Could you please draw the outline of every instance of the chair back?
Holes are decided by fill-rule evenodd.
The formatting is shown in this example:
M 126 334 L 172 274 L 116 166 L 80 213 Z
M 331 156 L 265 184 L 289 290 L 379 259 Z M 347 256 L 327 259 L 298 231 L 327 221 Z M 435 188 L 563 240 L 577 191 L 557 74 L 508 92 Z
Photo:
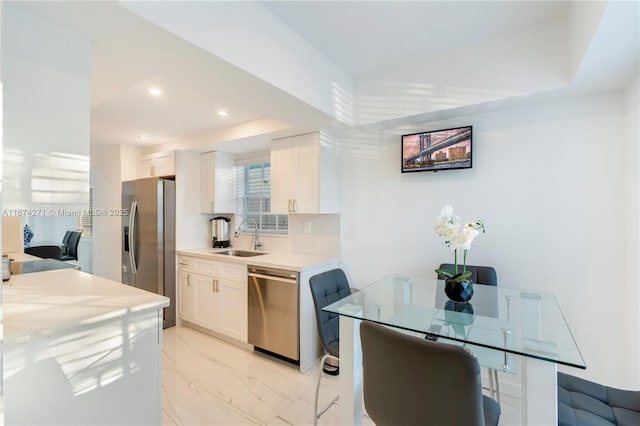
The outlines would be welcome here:
M 62 240 L 62 243 L 66 245 L 67 243 L 68 245 L 70 237 L 74 231 L 66 231 L 64 236 Z
M 339 319 L 338 315 L 322 311 L 322 308 L 342 298 L 351 294 L 351 290 L 345 274 L 342 269 L 335 269 L 312 276 L 309 280 L 315 310 L 318 332 L 323 349 L 329 354 L 339 357 Z
M 65 255 L 65 260 L 78 260 L 78 247 L 82 232 L 83 231 L 71 231 L 71 234 L 69 238 L 68 245 L 68 252 L 66 257 Z
M 372 420 L 378 425 L 415 425 L 422 424 L 445 425 L 485 425 L 480 370 L 477 360 L 462 347 L 434 342 L 405 334 L 369 321 L 363 321 L 360 325 L 360 335 L 362 347 L 364 398 L 365 407 Z
M 468 280 L 474 283 L 488 285 L 497 286 L 497 275 L 495 270 L 493 267 L 483 266 L 466 265 L 466 269 L 472 273 Z M 445 263 L 440 265 L 440 269 L 443 269 L 451 271 L 455 271 L 455 265 L 453 264 Z M 462 270 L 462 265 L 458 264 L 458 271 L 461 272 Z M 445 277 L 438 275 L 438 279 L 445 279 Z
M 62 246 L 63 244 L 62 251 L 63 255 L 67 255 L 68 253 L 68 248 L 69 240 L 73 232 L 74 231 L 66 231 L 64 236 L 62 240 Z

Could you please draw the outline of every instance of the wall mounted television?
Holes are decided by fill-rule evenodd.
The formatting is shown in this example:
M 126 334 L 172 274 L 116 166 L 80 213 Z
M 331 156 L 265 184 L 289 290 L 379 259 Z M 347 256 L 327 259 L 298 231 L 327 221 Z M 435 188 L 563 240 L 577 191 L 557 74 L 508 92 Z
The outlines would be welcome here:
M 472 168 L 472 126 L 461 127 L 402 135 L 401 139 L 402 157 L 402 173 L 428 171 L 436 172 L 441 170 L 460 169 Z

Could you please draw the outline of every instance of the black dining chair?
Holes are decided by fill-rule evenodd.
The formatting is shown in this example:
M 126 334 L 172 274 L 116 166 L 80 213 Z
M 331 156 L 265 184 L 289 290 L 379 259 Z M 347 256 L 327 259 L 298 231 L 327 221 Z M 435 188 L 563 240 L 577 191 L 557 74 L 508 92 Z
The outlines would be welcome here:
M 493 267 L 485 266 L 466 265 L 466 270 L 471 272 L 470 281 L 474 283 L 484 285 L 497 286 L 497 273 Z M 489 391 L 492 397 L 495 397 L 500 404 L 500 396 L 498 376 L 498 371 L 488 367 Z M 439 268 L 455 272 L 455 265 L 448 263 L 442 263 Z M 458 265 L 458 271 L 461 272 L 463 267 L 462 265 Z M 444 280 L 446 277 L 438 275 L 438 279 Z
M 434 342 L 403 333 L 369 321 L 363 321 L 360 325 L 360 336 L 362 349 L 364 402 L 367 413 L 377 425 L 411 425 L 426 424 L 456 426 L 480 425 L 497 426 L 500 415 L 500 405 L 494 400 L 482 394 L 480 367 L 476 358 L 462 347 Z
M 62 255 L 68 255 L 68 250 L 69 240 L 71 236 L 74 231 L 68 231 L 70 230 L 66 231 L 64 236 L 62 240 Z
M 82 232 L 83 231 L 70 231 L 71 233 L 68 240 L 67 247 L 67 253 L 62 256 L 61 260 L 65 261 L 78 260 L 78 247 Z
M 338 400 L 338 396 L 318 413 L 318 402 L 320 385 L 323 372 L 332 375 L 337 375 L 339 371 L 339 315 L 322 311 L 322 308 L 351 294 L 352 292 L 343 269 L 334 269 L 312 276 L 309 280 L 315 310 L 318 333 L 321 345 L 325 353 L 321 360 L 321 366 L 316 386 L 314 413 L 314 425 L 316 425 L 319 417 L 325 412 Z

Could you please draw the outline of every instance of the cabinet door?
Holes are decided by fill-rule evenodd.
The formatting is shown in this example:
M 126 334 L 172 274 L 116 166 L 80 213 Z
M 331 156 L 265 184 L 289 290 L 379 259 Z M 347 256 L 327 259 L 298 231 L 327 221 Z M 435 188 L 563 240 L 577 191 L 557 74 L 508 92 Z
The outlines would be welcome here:
M 187 321 L 194 321 L 195 317 L 195 287 L 193 284 L 189 273 L 185 271 L 180 271 L 178 275 L 178 282 L 179 300 L 178 313 L 181 318 Z
M 235 175 L 235 157 L 231 154 L 220 152 L 210 152 L 201 154 L 201 213 L 235 213 L 235 186 L 236 182 Z
M 220 306 L 219 328 L 220 332 L 243 342 L 248 342 L 248 301 L 247 282 L 234 281 L 225 279 L 220 279 L 218 284 L 220 299 L 219 308 Z
M 138 160 L 138 177 L 141 178 L 150 177 L 154 176 L 153 171 L 153 157 L 150 155 L 146 155 L 144 156 L 140 156 Z
M 154 155 L 155 159 L 153 167 L 153 176 L 166 176 L 175 175 L 175 158 L 173 150 L 168 152 L 161 152 Z
M 192 282 L 196 288 L 196 323 L 215 331 L 218 331 L 220 314 L 219 305 L 219 287 L 218 280 L 210 276 L 195 274 L 191 274 L 192 278 Z
M 211 213 L 215 212 L 215 152 L 202 153 L 200 158 L 201 170 L 201 213 Z
M 319 145 L 317 133 L 303 135 L 294 137 L 294 142 L 293 147 L 295 168 L 294 169 L 295 177 L 293 180 L 294 186 L 293 197 L 293 212 L 312 214 L 319 213 Z
M 294 174 L 295 163 L 294 159 L 293 138 L 283 139 L 272 141 L 271 148 L 271 213 L 288 213 L 292 207 Z

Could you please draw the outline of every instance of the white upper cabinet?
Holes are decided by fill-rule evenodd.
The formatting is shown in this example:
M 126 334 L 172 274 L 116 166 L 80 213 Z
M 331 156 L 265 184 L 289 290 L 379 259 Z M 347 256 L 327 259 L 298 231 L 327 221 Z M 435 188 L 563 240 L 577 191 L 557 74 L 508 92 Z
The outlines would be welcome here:
M 338 212 L 337 164 L 335 154 L 333 139 L 325 134 L 316 132 L 272 141 L 271 148 L 271 211 L 275 213 L 300 213 L 305 214 L 334 213 Z
M 140 156 L 138 159 L 138 178 L 142 178 L 160 176 L 168 176 L 175 175 L 175 151 L 169 151 L 165 152 L 161 152 Z
M 235 157 L 230 154 L 222 152 L 209 152 L 201 154 L 201 213 L 233 213 L 236 211 L 235 206 Z

